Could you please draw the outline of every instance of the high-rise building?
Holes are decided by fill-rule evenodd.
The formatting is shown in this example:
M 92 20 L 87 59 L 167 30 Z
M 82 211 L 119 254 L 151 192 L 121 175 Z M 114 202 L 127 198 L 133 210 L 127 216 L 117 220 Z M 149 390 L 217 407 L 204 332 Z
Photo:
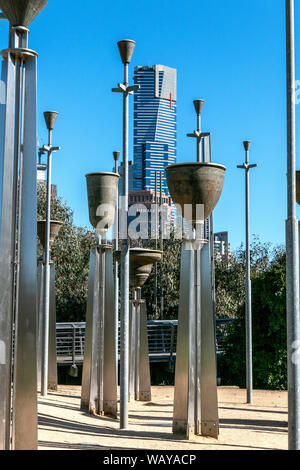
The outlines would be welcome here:
M 176 69 L 161 65 L 156 65 L 152 66 L 137 66 L 134 70 L 134 84 L 140 85 L 140 89 L 134 92 L 134 163 L 133 190 L 138 191 L 144 190 L 149 191 L 155 191 L 155 172 L 163 171 L 162 176 L 162 190 L 165 195 L 169 197 L 169 193 L 164 170 L 166 166 L 176 163 L 176 111 L 177 89 L 177 74 Z
M 214 234 L 214 247 L 215 251 L 219 257 L 223 257 L 224 258 L 228 261 L 231 254 L 230 250 L 230 246 L 228 232 L 220 232 Z
M 44 184 L 46 187 L 47 182 L 46 179 L 47 165 L 42 163 L 41 164 L 41 160 L 39 157 L 39 161 L 37 164 L 37 183 L 40 184 Z M 51 196 L 53 197 L 57 197 L 57 185 L 51 184 Z

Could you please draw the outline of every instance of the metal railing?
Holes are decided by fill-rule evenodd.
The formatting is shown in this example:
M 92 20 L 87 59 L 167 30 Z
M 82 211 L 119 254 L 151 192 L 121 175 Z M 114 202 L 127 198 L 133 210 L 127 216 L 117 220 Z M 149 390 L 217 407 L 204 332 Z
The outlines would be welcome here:
M 150 362 L 154 362 L 171 361 L 175 359 L 176 355 L 177 331 L 178 320 L 148 320 L 148 341 Z M 73 355 L 77 364 L 83 362 L 85 330 L 85 322 L 56 323 L 57 354 L 57 360 L 59 364 L 68 364 L 72 362 Z M 235 320 L 227 319 L 217 319 L 216 324 L 217 354 L 223 354 L 223 348 L 224 340 Z

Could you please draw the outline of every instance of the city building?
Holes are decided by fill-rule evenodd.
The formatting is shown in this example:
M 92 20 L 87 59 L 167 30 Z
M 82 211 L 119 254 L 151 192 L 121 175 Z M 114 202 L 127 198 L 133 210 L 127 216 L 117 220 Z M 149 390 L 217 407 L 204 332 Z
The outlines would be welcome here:
M 220 232 L 214 234 L 214 249 L 218 256 L 223 257 L 229 260 L 230 252 L 230 246 L 228 232 Z
M 37 166 L 37 182 L 46 182 L 46 176 L 47 166 L 46 164 L 38 163 Z
M 154 65 L 152 66 L 137 66 L 134 70 L 134 84 L 140 85 L 140 89 L 134 92 L 134 150 L 133 190 L 138 191 L 146 190 L 147 191 L 155 191 L 155 172 L 162 172 L 162 184 L 164 195 L 169 196 L 168 185 L 167 187 L 166 174 L 164 170 L 166 166 L 176 163 L 176 117 L 177 109 L 176 105 L 177 95 L 177 74 L 176 69 L 161 65 Z
M 155 232 L 155 213 L 153 210 L 153 204 L 162 205 L 163 207 L 163 213 L 166 220 L 170 220 L 172 207 L 171 202 L 171 197 L 166 195 L 162 192 L 162 201 L 160 201 L 160 194 L 161 193 L 157 192 L 157 197 L 155 202 L 155 191 L 149 190 L 142 190 L 138 191 L 129 191 L 128 198 L 128 204 L 129 210 L 128 223 L 132 222 L 140 213 L 145 212 L 147 213 L 148 226 L 147 229 L 149 238 L 156 234 L 158 237 L 158 227 Z M 130 216 L 130 208 L 134 205 L 142 205 L 143 209 L 135 214 Z M 157 215 L 157 228 L 159 225 L 159 215 Z M 154 233 L 151 231 L 154 230 Z
M 47 169 L 47 164 L 45 164 L 41 163 L 41 153 L 39 153 L 39 160 L 37 164 L 37 183 L 43 184 L 46 185 L 46 181 L 47 181 L 46 177 Z M 57 197 L 57 185 L 55 185 L 51 184 L 51 196 L 53 197 Z

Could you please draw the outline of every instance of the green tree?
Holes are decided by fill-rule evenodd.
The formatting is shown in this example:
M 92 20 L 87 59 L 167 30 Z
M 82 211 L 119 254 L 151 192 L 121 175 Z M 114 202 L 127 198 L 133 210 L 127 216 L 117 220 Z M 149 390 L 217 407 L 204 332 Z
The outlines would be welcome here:
M 180 275 L 181 241 L 174 238 L 172 231 L 170 239 L 163 240 L 163 254 L 162 261 L 157 264 L 157 312 L 155 312 L 155 277 L 156 275 L 155 266 L 153 266 L 151 273 L 143 288 L 143 297 L 147 303 L 147 308 L 148 318 L 153 319 L 177 319 L 178 315 L 179 293 Z M 151 249 L 155 249 L 155 240 L 149 240 L 144 245 Z M 160 292 L 161 280 L 162 278 L 163 296 L 163 312 L 161 309 L 161 297 Z
M 272 389 L 286 389 L 287 383 L 286 331 L 286 314 L 285 251 L 280 247 L 274 250 L 270 257 L 270 246 L 257 246 L 253 256 L 255 270 L 252 274 L 252 302 L 253 354 L 253 379 L 255 388 Z M 241 304 L 237 309 L 236 322 L 225 340 L 224 347 L 225 352 L 218 362 L 218 371 L 223 383 L 245 387 L 246 364 L 245 337 L 245 305 Z M 260 256 L 254 257 L 259 252 Z
M 51 258 L 55 263 L 56 277 L 56 292 L 57 322 L 78 321 L 84 321 L 86 312 L 87 287 L 89 264 L 89 257 L 90 249 L 95 243 L 94 234 L 88 230 L 74 225 L 73 218 L 73 212 L 59 197 L 51 196 L 51 219 L 63 222 L 61 229 L 52 247 Z M 44 184 L 38 183 L 38 220 L 45 220 L 46 192 L 46 188 Z M 38 259 L 42 261 L 43 255 L 43 251 L 40 243 L 38 241 Z
M 218 318 L 235 318 L 238 314 L 238 309 L 244 305 L 245 297 L 245 250 L 242 243 L 241 246 L 230 256 L 229 260 L 216 254 L 215 255 L 215 274 L 216 296 L 216 312 Z M 271 243 L 261 243 L 259 237 L 254 236 L 251 245 L 250 257 L 251 269 L 251 279 L 253 280 L 262 273 L 266 271 L 278 253 L 282 253 L 282 247 L 272 248 Z

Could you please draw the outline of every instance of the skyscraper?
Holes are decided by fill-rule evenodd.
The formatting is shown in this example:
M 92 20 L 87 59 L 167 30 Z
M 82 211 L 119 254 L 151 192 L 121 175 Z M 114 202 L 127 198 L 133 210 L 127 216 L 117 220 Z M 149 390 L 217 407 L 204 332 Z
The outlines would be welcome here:
M 161 65 L 156 65 L 152 66 L 136 66 L 134 72 L 134 84 L 140 85 L 140 89 L 134 93 L 134 170 L 133 189 L 137 191 L 146 190 L 154 191 L 155 187 L 155 173 L 164 170 L 165 167 L 176 162 L 176 111 L 177 89 L 177 74 L 176 69 Z M 163 180 L 162 182 L 163 192 L 167 197 L 169 194 L 165 172 L 163 171 Z

